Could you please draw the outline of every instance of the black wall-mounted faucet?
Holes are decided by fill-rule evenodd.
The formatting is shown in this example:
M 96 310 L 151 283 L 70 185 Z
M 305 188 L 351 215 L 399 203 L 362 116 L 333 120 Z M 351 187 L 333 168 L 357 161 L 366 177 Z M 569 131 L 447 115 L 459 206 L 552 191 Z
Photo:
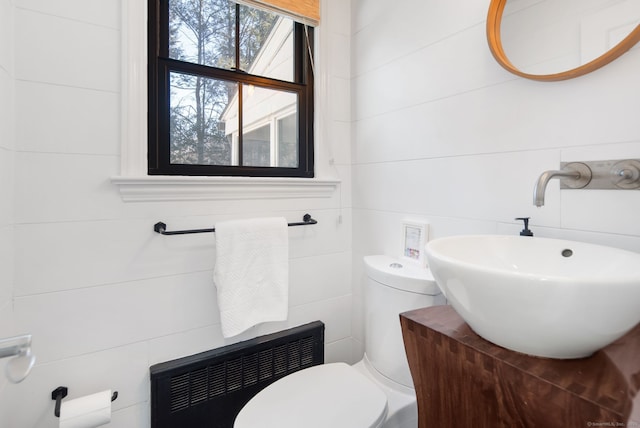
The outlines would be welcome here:
M 517 218 L 514 220 L 520 220 L 524 221 L 524 229 L 520 232 L 520 236 L 527 236 L 531 237 L 534 236 L 532 231 L 528 228 L 528 225 L 530 217 L 523 217 L 521 218 Z

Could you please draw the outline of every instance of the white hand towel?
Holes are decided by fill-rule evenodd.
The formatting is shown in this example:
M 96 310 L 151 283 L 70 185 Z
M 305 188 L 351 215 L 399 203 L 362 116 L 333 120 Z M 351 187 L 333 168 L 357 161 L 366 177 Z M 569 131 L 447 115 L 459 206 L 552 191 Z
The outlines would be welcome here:
M 288 240 L 287 223 L 285 219 L 278 217 L 218 222 L 215 227 L 216 243 L 216 259 L 214 271 L 214 281 L 217 288 L 218 303 L 221 319 L 222 333 L 225 338 L 237 335 L 251 327 L 263 322 L 286 320 L 288 315 Z

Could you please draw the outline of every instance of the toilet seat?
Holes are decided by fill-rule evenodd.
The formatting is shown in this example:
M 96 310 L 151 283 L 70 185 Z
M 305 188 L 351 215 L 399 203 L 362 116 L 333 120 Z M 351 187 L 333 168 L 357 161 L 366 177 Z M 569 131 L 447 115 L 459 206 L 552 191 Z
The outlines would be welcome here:
M 239 413 L 234 424 L 234 428 L 253 428 L 257 427 L 272 428 L 379 428 L 384 421 L 387 413 L 387 398 L 383 391 L 370 380 L 345 363 L 333 363 L 308 368 L 289 375 L 271 384 L 251 399 Z

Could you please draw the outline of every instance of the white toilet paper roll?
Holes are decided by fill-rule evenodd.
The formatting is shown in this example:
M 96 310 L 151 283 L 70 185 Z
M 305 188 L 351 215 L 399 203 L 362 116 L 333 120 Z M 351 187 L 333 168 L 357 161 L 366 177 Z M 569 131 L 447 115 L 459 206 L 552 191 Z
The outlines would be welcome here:
M 71 400 L 61 402 L 59 428 L 94 428 L 109 423 L 111 419 L 111 390 L 107 390 L 101 392 Z

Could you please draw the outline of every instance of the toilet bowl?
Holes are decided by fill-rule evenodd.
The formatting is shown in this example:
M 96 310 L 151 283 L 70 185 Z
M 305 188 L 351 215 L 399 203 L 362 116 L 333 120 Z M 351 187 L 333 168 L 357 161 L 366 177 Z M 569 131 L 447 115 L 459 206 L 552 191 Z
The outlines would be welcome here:
M 399 319 L 399 313 L 414 309 L 441 304 L 445 301 L 429 270 L 401 262 L 388 256 L 366 256 L 364 260 L 367 279 L 365 290 L 365 354 L 362 360 L 352 366 L 342 363 L 334 363 L 311 367 L 291 374 L 273 383 L 261 391 L 248 402 L 239 413 L 234 424 L 234 428 L 328 428 L 417 428 L 417 410 L 415 394 L 406 358 Z
M 236 418 L 233 428 L 264 427 L 282 428 L 331 427 L 363 427 L 380 428 L 387 417 L 387 397 L 374 383 L 343 362 L 312 367 L 289 375 L 267 387 L 247 403 Z

